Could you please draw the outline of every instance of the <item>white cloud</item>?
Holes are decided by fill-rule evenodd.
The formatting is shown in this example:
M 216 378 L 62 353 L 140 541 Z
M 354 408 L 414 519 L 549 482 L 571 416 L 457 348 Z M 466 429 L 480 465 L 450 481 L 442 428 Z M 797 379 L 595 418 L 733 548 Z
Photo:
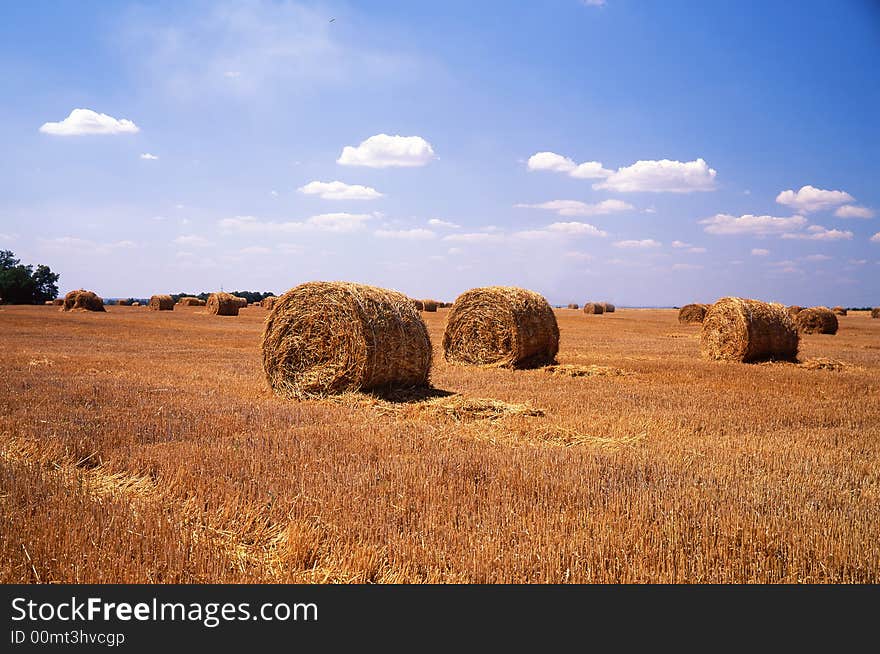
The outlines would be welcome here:
M 395 167 L 415 167 L 427 165 L 435 156 L 432 145 L 420 136 L 410 136 L 406 137 L 397 135 L 391 136 L 383 133 L 369 137 L 356 147 L 346 145 L 336 163 L 343 165 L 356 166 L 364 166 L 376 168 Z
M 852 265 L 863 265 L 867 264 L 867 260 L 865 259 L 850 259 L 849 258 L 848 263 Z
M 274 197 L 278 197 L 279 195 L 279 193 L 275 190 L 271 190 L 270 193 L 270 195 Z
M 404 230 L 378 230 L 373 233 L 380 238 L 409 240 L 428 240 L 433 239 L 437 236 L 433 231 L 421 228 L 415 228 Z
M 748 214 L 737 217 L 727 214 L 719 214 L 698 222 L 706 226 L 703 231 L 717 235 L 740 235 L 744 234 L 761 235 L 779 234 L 803 227 L 807 222 L 806 218 L 797 215 L 789 217 L 759 216 Z
M 428 220 L 428 224 L 435 227 L 445 228 L 452 229 L 456 229 L 460 228 L 460 225 L 455 223 L 435 218 Z
M 229 70 L 231 71 L 224 71 L 223 75 L 224 77 L 232 79 L 237 78 L 241 76 L 241 72 L 239 71 L 233 71 Z
M 582 4 L 587 6 L 598 7 L 604 7 L 606 4 L 606 0 L 581 0 Z
M 78 108 L 71 111 L 70 116 L 59 122 L 45 122 L 38 131 L 48 134 L 62 136 L 135 133 L 139 132 L 139 128 L 131 121 L 127 119 L 118 120 L 106 114 L 100 113 L 87 109 Z
M 812 255 L 808 255 L 804 257 L 803 256 L 804 260 L 812 262 L 818 262 L 831 260 L 833 257 L 823 254 L 814 254 Z
M 157 160 L 160 158 L 159 157 L 150 153 L 143 153 L 140 155 L 140 159 L 147 160 Z
M 869 238 L 870 242 L 876 242 L 880 243 L 880 232 L 876 232 L 870 239 Z
M 447 254 L 453 256 L 459 255 L 463 253 L 463 249 L 454 247 L 447 250 Z
M 700 158 L 693 161 L 685 162 L 670 160 L 640 160 L 629 166 L 620 168 L 603 181 L 593 185 L 593 189 L 623 192 L 657 192 L 688 193 L 698 191 L 711 191 L 715 189 L 716 171 L 708 166 L 704 159 Z
M 777 203 L 795 208 L 798 212 L 810 213 L 830 208 L 839 205 L 853 202 L 854 198 L 847 192 L 835 190 L 824 190 L 806 184 L 796 192 L 792 190 L 781 191 L 776 198 Z
M 383 194 L 370 187 L 359 185 L 350 185 L 339 181 L 327 182 L 313 181 L 297 189 L 299 192 L 308 195 L 317 195 L 324 199 L 339 200 L 364 200 L 377 199 L 383 197 Z
M 365 227 L 365 223 L 375 217 L 369 214 L 355 214 L 340 212 L 313 216 L 302 222 L 296 221 L 278 222 L 262 221 L 252 216 L 238 216 L 231 218 L 221 219 L 219 223 L 221 230 L 225 232 L 260 233 L 295 233 L 309 231 L 321 231 L 339 233 L 349 233 L 359 231 Z
M 638 249 L 644 249 L 660 247 L 662 244 L 656 240 L 650 239 L 643 239 L 641 240 L 624 240 L 613 243 L 614 246 L 619 248 Z
M 675 240 L 671 242 L 671 247 L 679 249 L 684 248 L 688 248 L 692 247 L 692 245 L 688 243 L 679 240 Z
M 699 254 L 706 253 L 707 249 L 703 247 L 692 247 L 687 249 L 688 254 L 689 253 L 695 253 Z
M 590 224 L 574 221 L 570 222 L 558 222 L 550 224 L 545 228 L 549 231 L 562 234 L 573 235 L 584 235 L 606 237 L 607 233 Z
M 474 233 L 453 234 L 443 237 L 444 241 L 468 243 L 492 243 L 501 241 L 504 238 L 499 234 L 483 232 L 478 232 Z
M 280 243 L 275 247 L 281 252 L 285 254 L 302 254 L 306 249 L 301 245 L 293 243 Z
M 819 240 L 850 240 L 853 236 L 852 231 L 845 231 L 834 229 L 830 230 L 820 225 L 812 225 L 807 228 L 806 233 L 784 233 L 781 238 L 788 239 Z
M 178 245 L 182 246 L 199 247 L 208 247 L 213 244 L 205 238 L 195 235 L 182 235 L 175 238 L 173 242 Z
M 578 261 L 589 261 L 593 260 L 593 256 L 589 254 L 575 251 L 569 251 L 564 254 L 565 257 L 571 259 Z
M 753 248 L 750 253 L 754 256 L 768 256 L 771 252 L 767 249 L 759 248 Z
M 852 205 L 846 205 L 840 207 L 835 211 L 834 216 L 841 218 L 864 218 L 866 219 L 874 217 L 875 213 L 873 210 L 867 207 Z
M 74 237 L 64 236 L 51 239 L 41 239 L 41 241 L 48 249 L 65 249 L 85 251 L 98 254 L 106 254 L 114 250 L 123 250 L 136 248 L 138 244 L 130 240 L 123 240 L 112 242 L 96 242 L 91 240 Z
M 703 265 L 699 265 L 684 263 L 677 263 L 672 265 L 672 270 L 675 271 L 699 270 L 703 269 Z
M 559 215 L 568 217 L 581 216 L 606 215 L 612 213 L 625 211 L 633 209 L 632 205 L 619 200 L 611 199 L 594 204 L 589 204 L 574 200 L 556 200 L 535 204 L 515 204 L 515 208 L 530 208 L 556 211 Z
M 534 154 L 527 160 L 527 169 L 532 170 L 544 170 L 563 173 L 575 178 L 584 179 L 598 179 L 606 177 L 614 172 L 613 171 L 605 169 L 600 162 L 590 161 L 578 164 L 571 159 L 555 153 L 546 151 Z

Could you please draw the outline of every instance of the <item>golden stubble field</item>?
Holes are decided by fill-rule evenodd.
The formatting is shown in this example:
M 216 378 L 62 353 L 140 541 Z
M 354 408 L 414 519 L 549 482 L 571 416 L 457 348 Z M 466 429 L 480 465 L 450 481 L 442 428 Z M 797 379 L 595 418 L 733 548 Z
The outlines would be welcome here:
M 259 342 L 265 309 L 246 308 L 239 317 L 213 317 L 196 307 L 158 313 L 134 307 L 107 307 L 107 314 L 64 314 L 52 307 L 2 307 L 0 316 L 3 343 L 0 376 L 0 582 L 868 582 L 880 581 L 880 322 L 859 311 L 842 318 L 838 336 L 803 336 L 800 359 L 814 365 L 709 363 L 698 359 L 698 327 L 679 326 L 673 310 L 622 310 L 599 317 L 558 309 L 561 338 L 559 362 L 579 374 L 465 368 L 446 364 L 439 351 L 447 311 L 424 314 L 435 347 L 434 381 L 435 396 L 384 399 L 354 394 L 333 400 L 294 402 L 274 398 L 262 378 Z

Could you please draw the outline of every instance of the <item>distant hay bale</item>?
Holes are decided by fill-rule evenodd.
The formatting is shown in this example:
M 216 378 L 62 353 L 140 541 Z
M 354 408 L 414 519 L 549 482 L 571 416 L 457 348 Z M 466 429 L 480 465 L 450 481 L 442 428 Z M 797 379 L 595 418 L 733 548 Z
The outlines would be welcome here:
M 787 307 L 786 306 L 786 310 L 789 314 L 793 318 L 801 311 L 805 308 L 798 305 L 791 305 Z
M 424 304 L 422 300 L 412 299 L 411 302 L 416 310 L 419 311 L 423 311 L 424 309 Z
M 263 366 L 267 381 L 276 393 L 284 397 L 301 398 L 361 390 L 427 386 L 429 378 L 432 349 L 427 329 L 412 301 L 397 291 L 348 282 L 309 282 L 291 289 L 278 298 L 266 321 L 262 339 Z
M 614 305 L 610 303 L 606 302 L 602 303 L 604 310 L 605 313 L 614 313 L 616 309 Z
M 734 297 L 727 297 L 719 300 L 708 309 L 702 323 L 701 340 L 701 353 L 704 358 L 727 361 L 748 362 L 768 360 L 781 360 L 792 361 L 796 359 L 799 343 L 799 333 L 784 305 Z
M 54 301 L 52 300 L 45 300 L 43 304 L 48 306 L 52 306 L 54 303 Z
M 567 308 L 570 309 L 576 310 L 580 308 L 578 304 L 576 303 L 571 303 L 567 305 Z
M 837 317 L 834 312 L 826 307 L 810 307 L 802 310 L 795 315 L 793 319 L 798 329 L 802 332 L 807 333 L 830 334 L 832 335 L 837 333 L 839 325 Z
M 116 300 L 116 305 L 121 306 L 127 306 L 131 304 L 131 300 L 126 298 L 120 298 Z
M 429 300 L 422 300 L 422 310 L 426 312 L 436 312 L 438 308 L 438 301 L 427 299 Z
M 236 296 L 222 292 L 210 294 L 206 303 L 207 313 L 223 316 L 237 316 L 239 313 L 240 303 L 236 300 Z
M 238 296 L 232 296 L 237 303 L 240 309 L 241 308 L 245 308 L 248 306 L 248 302 L 246 298 Z
M 703 322 L 710 305 L 695 303 L 692 304 L 688 304 L 680 308 L 678 316 L 678 322 L 686 324 L 699 324 Z
M 182 297 L 179 299 L 177 304 L 181 306 L 194 306 L 198 307 L 206 305 L 206 302 L 196 297 L 188 297 Z
M 81 289 L 68 292 L 63 300 L 62 311 L 86 311 L 105 312 L 103 299 L 91 291 Z
M 263 308 L 269 310 L 273 309 L 275 304 L 278 299 L 276 296 L 268 296 L 263 298 L 259 305 Z
M 136 307 L 142 306 L 140 305 L 142 304 L 138 301 L 133 301 L 131 305 L 131 306 Z
M 836 306 L 831 309 L 836 315 L 845 316 L 847 315 L 847 310 L 844 308 L 840 306 Z
M 170 295 L 164 294 L 150 296 L 148 307 L 150 310 L 159 311 L 169 311 L 174 309 L 174 300 Z
M 871 312 L 871 317 L 872 319 L 876 319 L 880 318 L 880 307 L 876 307 L 878 308 L 873 308 Z
M 55 306 L 63 306 L 65 301 L 64 298 L 57 298 L 51 301 L 51 303 Z
M 553 310 L 545 298 L 539 294 L 522 288 L 498 286 L 470 289 L 456 299 L 448 316 L 442 345 L 447 361 L 468 364 L 520 368 L 537 367 L 554 363 L 559 346 L 559 330 Z
M 584 304 L 583 309 L 583 313 L 588 314 L 604 314 L 605 310 L 603 303 L 596 303 L 590 302 Z

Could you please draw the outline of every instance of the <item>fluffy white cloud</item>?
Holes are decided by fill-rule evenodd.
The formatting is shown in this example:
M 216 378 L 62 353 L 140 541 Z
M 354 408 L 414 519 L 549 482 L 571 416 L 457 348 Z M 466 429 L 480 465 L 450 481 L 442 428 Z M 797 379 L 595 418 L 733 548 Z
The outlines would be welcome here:
M 456 229 L 460 228 L 460 225 L 452 222 L 434 218 L 429 220 L 428 219 L 428 224 L 435 227 L 445 228 L 452 229 Z
M 192 247 L 208 247 L 212 245 L 212 243 L 203 237 L 195 235 L 182 235 L 175 238 L 173 242 L 178 245 Z
M 677 263 L 672 265 L 672 271 L 680 271 L 697 270 L 704 269 L 702 265 L 691 264 L 685 263 Z
M 863 265 L 867 264 L 867 260 L 865 259 L 850 259 L 849 258 L 848 263 L 852 265 Z
M 313 181 L 297 189 L 299 192 L 308 195 L 317 195 L 323 199 L 340 200 L 364 200 L 377 199 L 383 197 L 383 194 L 370 187 L 359 185 L 350 185 L 339 181 L 327 182 Z
M 568 236 L 587 236 L 606 237 L 607 233 L 590 224 L 581 222 L 574 221 L 572 222 L 559 222 L 553 223 L 539 230 L 528 230 L 516 232 L 512 235 L 516 238 L 531 240 L 554 238 Z
M 819 240 L 847 240 L 852 239 L 853 235 L 852 231 L 845 231 L 834 229 L 830 230 L 820 225 L 812 225 L 807 228 L 806 233 L 784 233 L 781 238 L 788 239 Z
M 468 243 L 490 243 L 499 242 L 504 239 L 500 234 L 483 232 L 478 232 L 474 233 L 453 234 L 443 237 L 444 241 Z
M 804 257 L 804 260 L 812 262 L 818 262 L 831 260 L 833 257 L 823 254 L 815 254 L 809 255 Z
M 879 232 L 877 233 L 876 233 L 869 239 L 871 242 L 875 242 L 880 243 L 880 232 Z
M 671 247 L 680 249 L 681 248 L 688 248 L 692 247 L 692 245 L 688 243 L 679 240 L 675 240 L 671 243 Z
M 708 166 L 704 159 L 700 158 L 693 161 L 685 162 L 670 160 L 640 160 L 629 166 L 620 168 L 603 181 L 593 185 L 593 189 L 623 192 L 657 192 L 688 193 L 698 191 L 711 191 L 715 189 L 716 171 Z
M 68 117 L 59 122 L 46 122 L 39 128 L 40 132 L 53 135 L 66 136 L 102 134 L 110 134 L 136 133 L 140 130 L 133 122 L 127 119 L 117 119 L 105 114 L 86 109 L 77 108 L 71 111 Z
M 847 192 L 835 190 L 824 190 L 806 184 L 796 192 L 792 190 L 781 191 L 776 198 L 777 203 L 795 208 L 798 212 L 811 213 L 839 205 L 853 202 L 854 198 Z
M 159 157 L 150 153 L 143 153 L 140 155 L 140 159 L 147 160 L 157 160 L 160 158 Z
M 705 232 L 717 235 L 741 235 L 745 234 L 762 235 L 779 234 L 802 228 L 807 222 L 806 218 L 797 215 L 789 217 L 759 216 L 748 214 L 737 217 L 727 214 L 718 214 L 712 217 L 699 221 L 699 225 L 703 223 Z
M 589 204 L 574 200 L 556 200 L 535 204 L 521 204 L 513 205 L 517 208 L 531 208 L 555 211 L 560 215 L 570 217 L 579 216 L 605 215 L 634 209 L 632 205 L 619 200 L 610 199 L 594 204 Z
M 395 167 L 415 167 L 427 165 L 435 156 L 432 145 L 420 136 L 410 136 L 406 137 L 397 135 L 391 136 L 383 133 L 369 137 L 356 147 L 346 145 L 337 161 L 339 165 L 364 166 L 376 168 Z
M 606 5 L 606 0 L 581 0 L 582 4 L 589 6 L 598 7 L 602 7 Z
M 578 179 L 594 179 L 603 178 L 613 173 L 613 171 L 605 169 L 600 162 L 592 161 L 577 164 L 571 159 L 555 153 L 546 151 L 534 154 L 527 160 L 527 169 L 532 170 L 545 170 L 564 173 Z
M 624 240 L 613 243 L 614 246 L 619 248 L 634 249 L 646 249 L 659 247 L 663 244 L 653 239 L 644 239 L 640 240 Z
M 841 218 L 864 218 L 866 219 L 874 217 L 875 213 L 873 210 L 867 207 L 852 205 L 846 205 L 840 207 L 835 211 L 834 216 Z
M 428 240 L 433 239 L 437 236 L 434 231 L 420 228 L 403 230 L 378 230 L 374 232 L 377 237 L 391 239 L 416 240 Z
M 767 249 L 757 248 L 753 248 L 750 253 L 754 256 L 768 256 L 771 252 Z
M 366 222 L 374 217 L 369 214 L 355 214 L 340 212 L 313 216 L 302 222 L 296 221 L 280 222 L 262 221 L 252 216 L 238 216 L 220 220 L 219 225 L 222 231 L 227 232 L 254 233 L 293 233 L 311 231 L 321 231 L 339 233 L 348 233 L 360 231 L 365 227 Z

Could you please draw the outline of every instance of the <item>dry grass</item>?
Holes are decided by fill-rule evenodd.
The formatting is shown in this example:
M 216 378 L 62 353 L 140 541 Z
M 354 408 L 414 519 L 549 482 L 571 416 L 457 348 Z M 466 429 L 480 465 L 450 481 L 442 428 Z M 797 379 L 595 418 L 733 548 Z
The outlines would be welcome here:
M 676 311 L 623 309 L 601 322 L 564 309 L 556 313 L 561 334 L 560 366 L 599 366 L 634 372 L 634 376 L 583 376 L 448 365 L 439 349 L 447 312 L 424 316 L 435 347 L 434 391 L 381 397 L 354 394 L 338 400 L 286 401 L 271 394 L 262 375 L 259 342 L 265 312 L 245 313 L 236 321 L 213 320 L 197 311 L 153 313 L 123 306 L 106 314 L 62 314 L 48 306 L 8 306 L 0 315 L 6 346 L 0 369 L 0 582 L 760 582 L 879 583 L 880 574 L 880 321 L 852 310 L 837 336 L 802 335 L 800 356 L 804 364 L 722 365 L 700 359 L 695 338 L 668 339 Z

